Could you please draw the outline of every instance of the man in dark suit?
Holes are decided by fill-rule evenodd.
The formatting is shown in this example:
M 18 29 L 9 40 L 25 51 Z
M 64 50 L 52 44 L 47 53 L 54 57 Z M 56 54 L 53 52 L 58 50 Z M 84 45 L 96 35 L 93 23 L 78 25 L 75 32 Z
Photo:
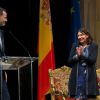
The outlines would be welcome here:
M 5 56 L 4 49 L 4 39 L 3 35 L 4 31 L 3 28 L 6 24 L 7 20 L 7 11 L 4 9 L 0 7 L 0 100 L 10 100 L 9 92 L 8 91 L 7 85 L 6 81 L 7 83 L 6 78 L 6 74 L 5 73 L 7 72 L 2 71 L 2 67 L 3 67 L 1 63 L 2 63 L 2 57 Z

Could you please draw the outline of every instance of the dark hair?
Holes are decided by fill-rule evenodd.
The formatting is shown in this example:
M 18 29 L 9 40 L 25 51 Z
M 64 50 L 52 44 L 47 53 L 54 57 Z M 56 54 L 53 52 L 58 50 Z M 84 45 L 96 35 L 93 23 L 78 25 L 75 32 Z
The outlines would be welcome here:
M 1 7 L 0 8 L 0 15 L 4 14 L 3 13 L 4 10 L 6 13 L 6 9 L 5 9 Z
M 80 32 L 84 34 L 88 35 L 87 42 L 87 44 L 91 44 L 93 40 L 93 39 L 91 35 L 87 29 L 85 28 L 80 28 L 78 32 Z

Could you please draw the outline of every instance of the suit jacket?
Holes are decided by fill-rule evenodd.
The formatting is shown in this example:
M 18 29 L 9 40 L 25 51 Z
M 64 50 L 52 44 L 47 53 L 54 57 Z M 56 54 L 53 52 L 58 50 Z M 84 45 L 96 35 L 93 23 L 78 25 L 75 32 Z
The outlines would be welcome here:
M 0 57 L 2 60 L 2 56 L 5 56 L 4 49 L 4 38 L 3 34 L 4 36 L 4 32 L 1 28 L 0 31 Z M 5 79 L 5 75 L 3 70 L 3 79 Z M 1 79 L 0 78 L 0 80 L 1 80 Z
M 2 85 L 2 96 L 3 98 L 1 99 L 6 100 L 10 100 L 10 96 L 8 91 L 7 84 L 6 85 L 4 70 L 3 72 Z M 4 32 L 1 28 L 0 30 L 0 56 L 2 59 L 2 56 L 5 56 L 4 49 L 4 36 L 3 38 L 4 33 L 2 32 Z M 0 82 L 1 82 L 1 73 L 2 69 L 0 72 Z M 1 96 L 1 91 L 0 92 L 0 98 Z M 1 86 L 0 85 L 0 90 L 1 90 Z M 1 83 L 0 83 L 0 84 L 1 84 Z
M 5 55 L 4 50 L 4 38 L 3 34 L 4 36 L 4 31 L 0 29 L 0 57 L 1 57 Z

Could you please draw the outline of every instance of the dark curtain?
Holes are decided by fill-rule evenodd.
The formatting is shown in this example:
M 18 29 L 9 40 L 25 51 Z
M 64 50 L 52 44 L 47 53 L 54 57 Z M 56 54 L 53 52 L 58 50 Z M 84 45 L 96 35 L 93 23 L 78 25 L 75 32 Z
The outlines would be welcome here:
M 5 49 L 6 55 L 11 56 L 29 56 L 29 52 L 30 54 L 30 55 L 35 57 L 38 56 L 37 47 L 38 49 L 37 43 L 38 45 L 38 37 L 39 27 L 38 29 L 39 23 L 39 0 L 0 0 L 0 6 L 6 8 L 8 13 L 8 21 L 5 30 Z M 54 44 L 55 55 L 56 65 L 57 68 L 62 66 L 63 65 L 67 65 L 67 61 L 69 54 L 68 47 L 68 43 L 70 31 L 70 0 L 52 0 L 50 1 L 51 5 L 51 10 L 52 24 Z M 34 80 L 34 100 L 36 100 L 36 96 L 37 79 L 37 71 L 38 65 L 37 67 L 33 67 L 35 68 L 33 72 L 34 74 L 33 79 L 34 77 L 35 82 Z M 17 40 L 13 37 L 15 36 L 18 40 Z M 48 98 L 51 96 L 49 95 L 46 97 Z M 13 36 L 10 34 L 11 32 L 14 36 Z M 21 43 L 17 42 L 20 41 Z

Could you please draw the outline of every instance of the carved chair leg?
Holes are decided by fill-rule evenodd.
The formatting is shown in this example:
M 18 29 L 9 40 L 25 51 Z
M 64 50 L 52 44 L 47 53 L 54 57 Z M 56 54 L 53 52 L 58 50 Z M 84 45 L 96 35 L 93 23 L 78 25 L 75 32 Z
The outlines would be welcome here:
M 51 94 L 51 100 L 55 100 L 55 95 Z
M 65 96 L 64 98 L 63 96 L 63 100 L 66 100 Z

